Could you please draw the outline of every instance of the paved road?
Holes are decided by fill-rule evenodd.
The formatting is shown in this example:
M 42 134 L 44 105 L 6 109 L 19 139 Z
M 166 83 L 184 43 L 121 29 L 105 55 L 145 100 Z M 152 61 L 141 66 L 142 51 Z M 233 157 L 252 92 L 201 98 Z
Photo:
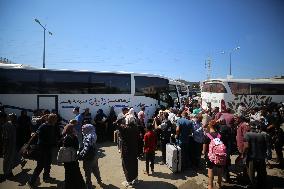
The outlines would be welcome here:
M 189 170 L 178 174 L 174 174 L 164 165 L 160 164 L 161 160 L 161 154 L 158 150 L 156 156 L 155 174 L 148 176 L 142 173 L 145 168 L 145 161 L 139 161 L 139 177 L 140 183 L 134 188 L 141 189 L 172 189 L 176 188 L 183 189 L 196 189 L 194 188 L 202 189 L 207 187 L 207 171 L 204 166 L 200 166 L 200 170 Z M 125 180 L 121 165 L 120 155 L 116 147 L 113 143 L 105 143 L 100 146 L 99 156 L 100 155 L 99 163 L 102 179 L 104 184 L 103 188 L 112 189 L 123 188 L 121 182 Z M 11 180 L 8 180 L 0 184 L 0 189 L 14 189 L 12 188 L 22 189 L 27 188 L 26 183 L 31 175 L 35 165 L 35 161 L 29 161 L 22 171 L 19 165 L 14 170 L 15 177 Z M 52 165 L 51 174 L 52 177 L 57 178 L 51 183 L 46 183 L 42 181 L 42 175 L 40 176 L 39 187 L 37 188 L 62 188 L 64 179 L 64 166 Z M 268 169 L 269 177 L 269 182 L 274 184 L 278 188 L 284 188 L 284 175 L 283 170 L 280 170 L 274 167 L 273 169 Z M 244 184 L 233 183 L 226 186 L 229 188 L 243 188 Z M 99 188 L 94 177 L 92 177 L 93 185 Z M 236 182 L 235 175 L 236 177 L 236 170 L 232 175 L 233 181 Z M 0 159 L 1 168 L 0 172 L 2 175 L 2 159 Z M 81 162 L 80 164 L 82 173 L 84 173 Z

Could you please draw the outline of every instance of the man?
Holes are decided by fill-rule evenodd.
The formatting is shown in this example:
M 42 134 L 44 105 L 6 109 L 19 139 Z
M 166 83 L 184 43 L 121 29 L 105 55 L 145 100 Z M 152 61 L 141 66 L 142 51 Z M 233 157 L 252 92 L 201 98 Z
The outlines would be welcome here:
M 79 107 L 75 107 L 73 110 L 73 114 L 75 114 L 74 120 L 75 119 L 77 121 L 77 125 L 75 127 L 75 131 L 76 129 L 79 143 L 79 148 L 83 147 L 82 136 L 82 130 L 81 132 L 82 128 L 83 120 L 84 119 L 83 115 L 79 113 L 80 108 Z
M 192 137 L 193 125 L 192 121 L 191 121 L 187 119 L 188 115 L 189 114 L 185 111 L 183 111 L 180 119 L 178 119 L 176 126 L 176 135 L 180 143 L 182 158 L 182 168 L 183 170 L 187 168 L 188 166 L 189 161 L 190 141 L 190 137 Z
M 49 114 L 47 118 L 47 122 L 42 124 L 34 134 L 31 135 L 34 137 L 38 136 L 38 140 L 37 144 L 39 145 L 39 156 L 37 160 L 37 165 L 32 175 L 30 180 L 28 182 L 28 186 L 29 184 L 30 188 L 34 188 L 35 187 L 35 183 L 37 179 L 44 168 L 43 179 L 44 181 L 48 181 L 52 179 L 50 176 L 52 153 L 53 141 L 55 137 L 55 133 L 53 128 L 51 127 L 55 127 L 55 126 L 57 122 L 57 115 L 55 114 Z
M 258 187 L 263 188 L 264 185 L 265 187 L 267 173 L 266 171 L 265 156 L 266 158 L 267 143 L 265 135 L 260 132 L 260 123 L 257 121 L 255 121 L 250 123 L 250 125 L 251 131 L 247 132 L 244 137 L 244 152 L 247 153 L 247 160 L 248 172 L 249 178 L 251 182 L 251 186 L 254 188 Z M 257 181 L 255 178 L 255 170 L 257 173 Z
M 246 111 L 246 107 L 244 103 L 242 102 L 241 102 L 237 109 L 237 112 L 238 116 L 245 116 Z
M 141 108 L 141 111 L 139 111 L 138 116 L 138 128 L 139 132 L 138 143 L 138 152 L 139 158 L 142 158 L 144 154 L 143 152 L 144 140 L 143 142 L 145 131 L 145 125 L 146 121 L 145 116 L 145 108 L 143 105 Z
M 144 127 L 145 127 L 146 120 L 145 113 L 145 108 L 143 105 L 141 108 L 141 111 L 139 111 L 138 116 L 138 120 L 140 125 Z
M 170 120 L 168 118 L 169 115 L 166 111 L 164 114 L 164 120 L 163 120 L 161 125 L 159 127 L 161 130 L 161 134 L 160 138 L 161 142 L 162 160 L 165 165 L 166 163 L 166 144 L 169 143 L 170 143 L 170 139 L 171 135 L 172 124 Z

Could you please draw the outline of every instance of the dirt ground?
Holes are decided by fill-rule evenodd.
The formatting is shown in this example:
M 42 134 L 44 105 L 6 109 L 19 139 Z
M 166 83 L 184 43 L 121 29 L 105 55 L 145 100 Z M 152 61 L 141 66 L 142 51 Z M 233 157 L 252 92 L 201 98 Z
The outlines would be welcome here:
M 134 187 L 138 189 L 172 189 L 177 188 L 184 189 L 207 188 L 207 171 L 203 162 L 198 170 L 194 170 L 190 169 L 181 173 L 174 174 L 166 165 L 161 164 L 161 152 L 157 150 L 155 162 L 155 174 L 148 176 L 143 173 L 145 169 L 145 160 L 139 160 L 139 174 L 138 178 L 140 182 Z M 99 165 L 102 179 L 104 184 L 102 188 L 111 189 L 124 188 L 121 183 L 125 180 L 121 164 L 120 154 L 114 143 L 108 142 L 100 145 L 99 156 Z M 13 172 L 15 177 L 9 180 L 0 183 L 0 189 L 23 189 L 28 188 L 26 184 L 35 167 L 35 162 L 30 159 L 22 171 L 20 166 L 16 167 Z M 42 181 L 42 174 L 40 175 L 40 179 L 38 183 L 38 188 L 62 188 L 64 185 L 64 167 L 62 166 L 53 164 L 51 170 L 51 176 L 56 179 L 50 183 L 46 183 Z M 270 168 L 267 168 L 268 174 L 268 178 L 267 180 L 269 188 L 276 188 L 274 189 L 284 188 L 284 171 L 276 167 L 275 163 L 271 161 Z M 232 183 L 225 184 L 225 188 L 245 188 L 246 182 L 237 179 L 237 174 L 241 171 L 232 164 L 231 171 Z M 92 176 L 92 180 L 93 184 L 96 188 L 100 188 L 97 184 L 94 176 Z M 3 158 L 0 158 L 0 173 L 3 174 L 2 167 Z M 80 164 L 82 174 L 84 174 L 82 167 L 82 161 Z M 233 163 L 236 156 L 233 156 L 232 161 Z

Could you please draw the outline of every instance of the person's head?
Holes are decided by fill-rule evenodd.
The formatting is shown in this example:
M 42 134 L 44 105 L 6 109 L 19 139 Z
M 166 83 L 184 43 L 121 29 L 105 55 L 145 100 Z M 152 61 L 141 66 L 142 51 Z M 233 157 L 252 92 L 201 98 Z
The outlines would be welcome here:
M 87 114 L 89 113 L 89 108 L 85 108 L 84 113 Z
M 216 122 L 218 125 L 226 125 L 226 121 L 223 117 L 222 115 Z
M 218 113 L 219 111 L 219 107 L 215 107 L 214 110 L 215 113 Z
M 97 112 L 97 114 L 103 114 L 103 110 L 101 109 L 100 108 Z
M 46 108 L 43 112 L 44 115 L 46 115 L 50 114 L 50 111 L 47 109 Z
M 203 116 L 200 112 L 200 114 L 197 114 L 196 117 L 198 122 L 202 122 L 203 118 Z
M 145 111 L 145 106 L 142 106 L 141 109 L 143 111 Z
M 256 132 L 260 130 L 261 124 L 259 121 L 254 121 L 250 122 L 250 130 L 254 132 Z
M 85 119 L 84 121 L 83 119 L 83 124 L 91 124 L 91 121 L 89 119 Z
M 124 115 L 128 113 L 128 108 L 127 107 L 123 107 L 122 110 L 122 112 Z
M 208 126 L 210 130 L 216 130 L 216 128 L 217 124 L 215 120 L 211 120 L 211 122 L 210 120 Z
M 79 113 L 80 108 L 79 107 L 75 107 L 73 110 L 73 114 L 78 115 Z
M 82 131 L 83 135 L 87 135 L 92 133 L 95 132 L 95 127 L 91 124 L 86 124 L 82 126 Z
M 69 124 L 77 125 L 78 123 L 79 122 L 75 119 L 71 119 L 69 122 Z
M 146 131 L 152 131 L 154 127 L 153 123 L 149 122 L 151 123 L 147 123 L 146 129 L 148 130 Z
M 75 129 L 73 124 L 67 124 L 64 128 L 62 134 L 63 135 L 71 135 L 76 133 Z
M 10 113 L 8 116 L 10 121 L 11 121 L 12 124 L 16 124 L 17 122 L 17 115 L 14 113 Z
M 169 112 L 164 112 L 164 119 L 168 119 L 169 114 L 167 113 Z
M 26 116 L 27 115 L 27 111 L 26 110 L 22 110 L 21 112 L 21 116 Z
M 52 125 L 55 125 L 57 122 L 57 115 L 52 113 L 50 114 L 49 114 L 47 118 L 47 122 Z
M 128 112 L 129 115 L 134 115 L 135 111 L 134 112 L 134 108 L 130 108 Z
M 183 111 L 181 115 L 182 117 L 187 118 L 188 116 L 188 112 L 187 111 Z

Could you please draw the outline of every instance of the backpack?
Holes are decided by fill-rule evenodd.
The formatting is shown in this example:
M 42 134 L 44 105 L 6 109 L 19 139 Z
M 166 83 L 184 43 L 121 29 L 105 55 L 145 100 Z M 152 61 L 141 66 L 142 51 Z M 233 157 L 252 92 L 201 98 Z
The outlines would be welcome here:
M 226 163 L 226 155 L 227 157 L 226 151 L 226 147 L 220 139 L 221 137 L 221 136 L 218 132 L 217 138 L 214 138 L 208 133 L 205 134 L 211 139 L 209 146 L 209 148 L 208 157 L 211 162 L 217 165 L 225 165 Z

